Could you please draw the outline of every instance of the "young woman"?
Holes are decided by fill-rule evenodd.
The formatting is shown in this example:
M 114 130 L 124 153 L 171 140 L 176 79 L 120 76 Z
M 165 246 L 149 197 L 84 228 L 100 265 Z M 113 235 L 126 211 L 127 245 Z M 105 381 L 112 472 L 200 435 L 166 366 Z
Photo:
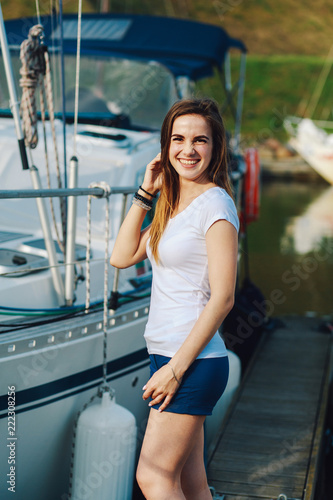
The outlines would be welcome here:
M 166 116 L 161 129 L 161 152 L 148 164 L 142 185 L 134 196 L 132 205 L 121 227 L 111 258 L 111 265 L 124 268 L 135 264 L 149 256 L 153 271 L 153 279 L 150 311 L 145 336 L 151 361 L 151 377 L 143 388 L 143 399 L 149 399 L 150 413 L 137 471 L 137 481 L 147 500 L 211 500 L 203 459 L 203 423 L 224 391 L 227 382 L 229 366 L 226 348 L 217 330 L 223 320 L 233 306 L 237 261 L 237 235 L 239 226 L 236 209 L 232 199 L 227 169 L 225 132 L 221 116 L 214 101 L 207 99 L 176 102 Z M 152 205 L 152 199 L 160 192 L 152 225 L 141 231 L 146 212 Z

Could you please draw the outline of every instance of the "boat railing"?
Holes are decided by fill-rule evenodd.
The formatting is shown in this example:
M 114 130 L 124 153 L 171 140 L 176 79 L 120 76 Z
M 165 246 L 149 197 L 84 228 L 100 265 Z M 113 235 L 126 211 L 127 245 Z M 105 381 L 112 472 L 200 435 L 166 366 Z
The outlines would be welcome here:
M 68 197 L 70 199 L 82 196 L 88 196 L 88 200 L 92 198 L 107 199 L 114 195 L 123 195 L 120 225 L 126 216 L 127 196 L 137 191 L 137 187 L 112 187 L 103 182 L 86 188 L 70 188 L 36 189 L 0 190 L 0 200 L 5 199 L 12 199 L 33 198 L 37 199 L 44 198 Z M 68 250 L 69 238 L 68 238 L 64 263 L 60 264 L 49 259 L 49 265 L 40 267 L 42 269 L 57 270 L 61 266 L 65 266 L 65 291 L 63 287 L 62 277 L 60 285 L 62 293 L 58 294 L 60 306 L 64 305 L 69 306 L 73 305 L 74 267 L 77 263 L 75 257 L 75 226 L 70 245 L 73 247 Z M 88 238 L 88 242 L 86 255 L 87 273 L 90 272 L 90 229 L 87 228 Z M 109 232 L 109 207 L 107 202 L 106 213 L 106 248 L 108 248 Z M 113 294 L 117 293 L 119 278 L 119 269 L 115 269 L 114 275 Z M 0 276 L 8 276 L 17 272 L 22 275 L 23 268 L 18 271 L 14 271 L 7 273 L 0 273 Z M 104 261 L 108 260 L 107 250 L 106 251 Z M 87 227 L 90 218 L 87 214 Z M 59 284 L 53 280 L 55 287 Z M 34 267 L 33 271 L 35 272 L 39 269 Z M 57 277 L 59 281 L 59 273 Z
M 101 187 L 73 188 L 62 188 L 46 189 L 6 190 L 0 190 L 0 199 L 38 198 L 45 198 L 66 197 L 75 196 L 73 197 L 84 196 L 93 196 L 99 198 L 108 197 L 115 194 L 119 194 L 128 195 L 136 191 L 138 187 L 110 187 L 107 189 Z

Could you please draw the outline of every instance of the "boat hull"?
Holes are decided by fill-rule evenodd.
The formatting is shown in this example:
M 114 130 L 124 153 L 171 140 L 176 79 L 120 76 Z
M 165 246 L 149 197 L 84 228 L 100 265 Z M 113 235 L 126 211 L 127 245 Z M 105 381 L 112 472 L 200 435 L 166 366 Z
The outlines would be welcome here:
M 8 443 L 14 443 L 14 452 L 11 456 L 15 461 L 15 490 L 17 497 L 38 500 L 67 498 L 73 426 L 77 414 L 96 392 L 102 381 L 102 365 L 103 339 L 101 314 L 95 313 L 90 320 L 85 318 L 74 321 L 66 321 L 51 330 L 37 328 L 15 335 L 3 334 L 1 340 L 1 392 L 0 433 Z M 148 312 L 148 300 L 133 307 L 122 308 L 121 313 L 109 318 L 107 364 L 109 385 L 115 390 L 117 403 L 124 406 L 135 415 L 138 432 L 138 450 L 142 440 L 148 414 L 148 405 L 142 399 L 142 387 L 149 377 L 149 361 L 143 337 L 143 332 Z M 15 427 L 14 436 L 9 435 L 8 404 L 8 388 L 15 387 Z M 10 450 L 5 444 L 0 451 L 0 469 L 4 477 L 10 470 Z M 2 486 L 1 499 L 11 498 L 10 483 Z

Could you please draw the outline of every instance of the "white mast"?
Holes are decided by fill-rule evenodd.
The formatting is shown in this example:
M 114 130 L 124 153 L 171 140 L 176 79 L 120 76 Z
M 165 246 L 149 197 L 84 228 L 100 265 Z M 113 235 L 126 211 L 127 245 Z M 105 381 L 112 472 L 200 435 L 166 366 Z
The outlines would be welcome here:
M 2 14 L 1 3 L 0 4 L 0 40 L 10 98 L 10 106 L 13 114 L 22 162 L 23 169 L 29 169 L 32 179 L 34 189 L 41 189 L 41 184 L 37 168 L 35 166 L 29 167 L 24 141 L 19 112 L 19 102 L 17 98 L 12 67 L 8 47 L 8 43 Z M 51 231 L 45 204 L 43 199 L 37 199 L 37 205 L 42 229 L 50 266 L 54 287 L 59 305 L 64 305 L 64 287 L 62 277 L 58 265 L 55 246 Z

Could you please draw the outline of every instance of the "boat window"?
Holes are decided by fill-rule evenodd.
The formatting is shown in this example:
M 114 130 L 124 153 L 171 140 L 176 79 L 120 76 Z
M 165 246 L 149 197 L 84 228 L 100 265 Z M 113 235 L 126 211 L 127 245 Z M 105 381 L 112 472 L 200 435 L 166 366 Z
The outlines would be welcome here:
M 47 258 L 48 256 L 46 248 L 44 239 L 36 239 L 34 240 L 26 241 L 20 245 L 19 249 L 27 254 L 34 254 L 43 257 Z M 86 246 L 81 244 L 75 244 L 75 260 L 86 260 Z M 57 255 L 58 261 L 60 263 L 64 262 L 64 257 L 62 252 L 57 241 L 54 240 L 54 244 Z
M 31 235 L 24 233 L 20 233 L 8 231 L 0 231 L 0 244 L 13 240 L 18 239 L 20 239 Z
M 4 69 L 4 64 L 2 54 L 0 49 L 0 112 L 6 114 L 10 113 L 10 109 L 9 100 L 10 102 L 8 87 L 6 79 L 6 75 Z M 19 71 L 21 63 L 20 62 L 19 55 L 15 55 L 12 59 L 12 63 L 16 88 L 17 95 L 20 96 L 21 94 L 21 90 L 19 84 L 20 75 Z
M 157 63 L 107 57 L 83 56 L 81 60 L 79 105 L 79 120 L 83 122 L 116 126 L 124 128 L 160 129 L 164 117 L 169 108 L 177 99 L 177 93 L 174 79 L 169 70 Z M 75 56 L 65 55 L 65 75 L 66 119 L 71 122 L 74 112 L 75 80 Z M 62 108 L 60 72 L 60 56 L 51 53 L 53 86 L 55 106 L 55 111 L 60 118 Z M 9 114 L 9 97 L 4 72 L 0 71 L 0 105 L 2 114 Z M 20 64 L 18 51 L 12 53 L 12 58 L 18 94 L 20 97 L 19 80 L 19 70 Z M 0 54 L 0 66 L 4 65 Z

